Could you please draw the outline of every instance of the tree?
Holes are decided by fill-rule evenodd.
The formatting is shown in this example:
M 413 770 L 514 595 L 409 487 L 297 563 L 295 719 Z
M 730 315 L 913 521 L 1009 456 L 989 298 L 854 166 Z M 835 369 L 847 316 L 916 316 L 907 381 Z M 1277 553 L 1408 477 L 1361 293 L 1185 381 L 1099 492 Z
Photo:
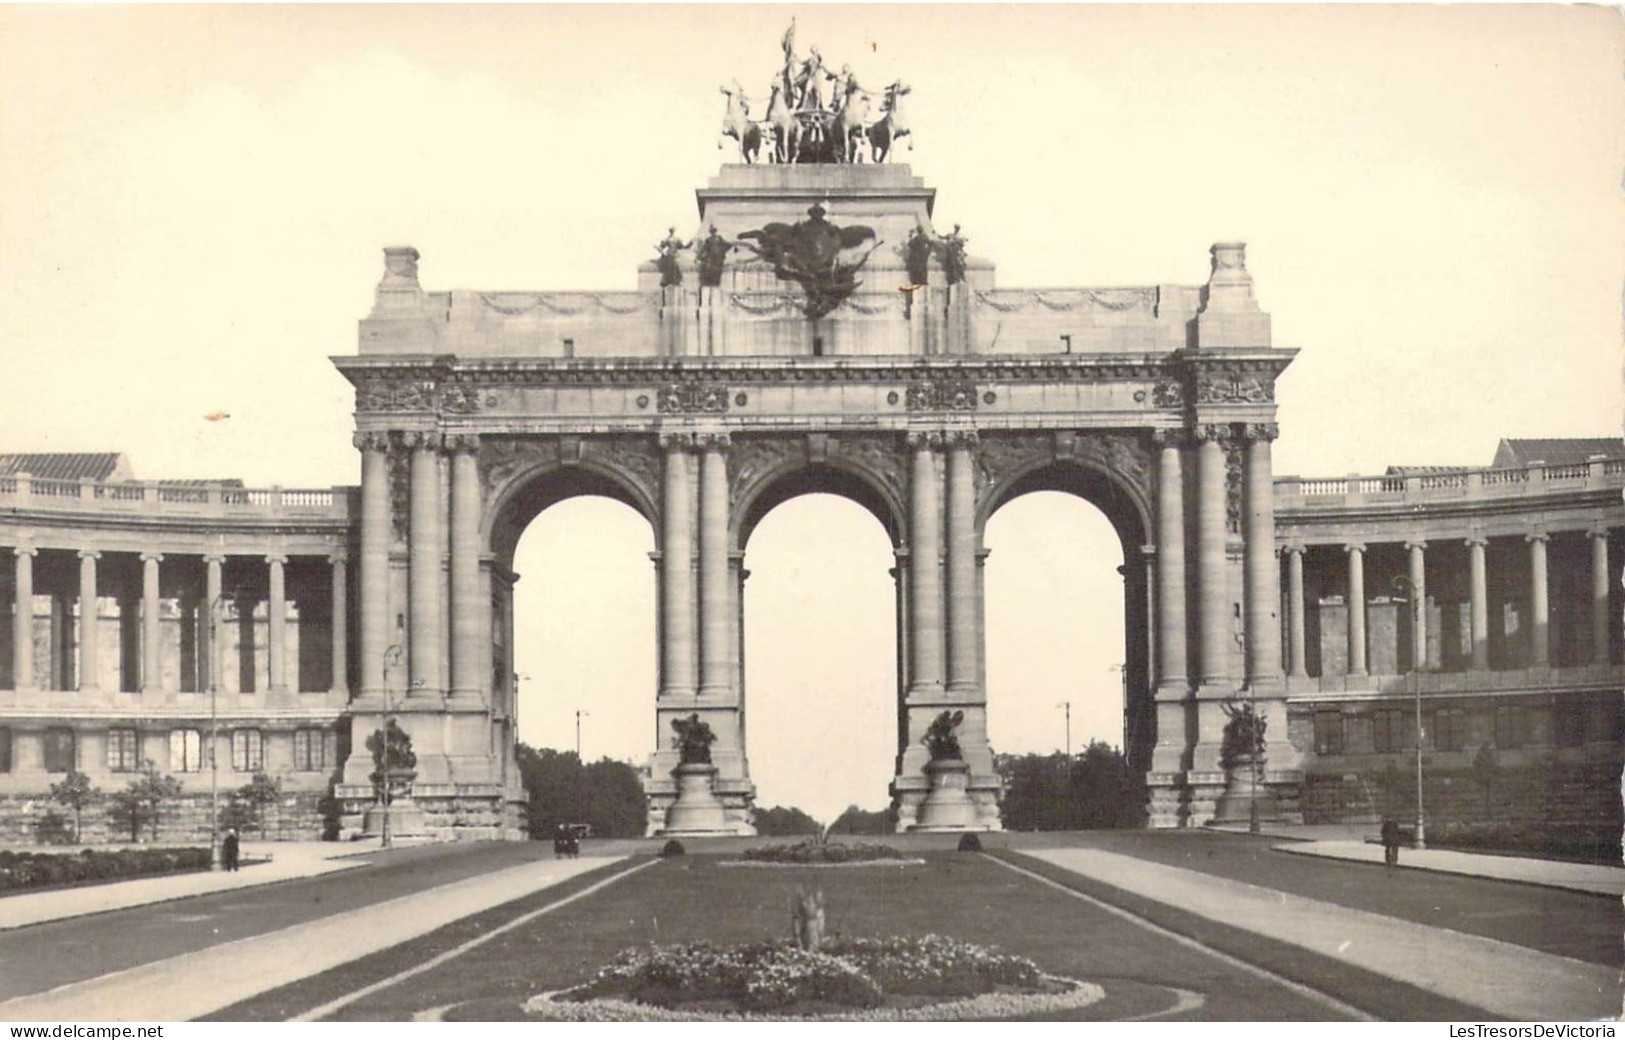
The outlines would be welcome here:
M 375 769 L 370 778 L 374 785 L 375 792 L 383 792 L 384 777 L 388 775 L 390 789 L 389 796 L 391 800 L 396 796 L 396 791 L 407 790 L 406 783 L 415 776 L 416 756 L 412 749 L 412 738 L 401 728 L 396 720 L 391 718 L 384 729 L 375 730 L 366 740 L 364 745 L 373 758 Z
M 132 841 L 139 841 L 141 826 L 149 825 L 151 838 L 157 840 L 163 804 L 179 796 L 183 785 L 173 777 L 159 774 L 154 763 L 148 759 L 140 776 L 130 782 L 126 790 L 114 793 L 111 797 L 110 817 L 118 824 L 129 829 Z
M 267 808 L 280 800 L 281 794 L 279 781 L 265 773 L 256 773 L 250 783 L 238 789 L 233 795 L 227 810 L 240 808 L 241 820 L 228 825 L 241 830 L 256 829 L 264 840 L 266 833 L 265 821 Z
M 797 807 L 775 807 L 757 810 L 754 819 L 758 834 L 762 836 L 778 836 L 815 835 L 821 833 L 822 829 L 818 821 Z
M 644 831 L 646 801 L 639 772 L 626 763 L 606 758 L 585 767 L 573 752 L 562 752 L 548 748 L 536 749 L 522 743 L 517 746 L 517 763 L 528 800 L 528 831 L 532 838 L 549 838 L 560 824 L 589 823 L 595 835 L 610 837 L 639 837 Z
M 849 806 L 830 826 L 829 834 L 866 835 L 884 835 L 894 833 L 896 820 L 891 810 L 866 811 L 854 804 Z
M 1000 807 L 1003 825 L 1009 830 L 1048 830 L 1129 827 L 1139 824 L 1140 793 L 1123 754 L 1105 742 L 1095 740 L 1069 762 L 1064 753 L 995 756 L 995 766 L 1006 788 Z
M 49 796 L 53 801 L 71 810 L 73 817 L 72 841 L 77 844 L 80 840 L 82 811 L 87 807 L 101 800 L 104 795 L 91 781 L 85 773 L 74 770 L 67 773 L 63 781 L 50 785 Z

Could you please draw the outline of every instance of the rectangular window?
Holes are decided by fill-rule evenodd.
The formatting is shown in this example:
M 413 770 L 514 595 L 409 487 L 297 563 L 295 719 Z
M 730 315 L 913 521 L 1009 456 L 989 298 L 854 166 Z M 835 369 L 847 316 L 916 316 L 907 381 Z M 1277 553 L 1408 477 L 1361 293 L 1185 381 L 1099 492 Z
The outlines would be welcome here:
M 260 730 L 235 730 L 232 734 L 232 763 L 234 771 L 243 772 L 260 772 L 263 767 L 263 736 Z
M 1316 711 L 1313 717 L 1314 741 L 1316 754 L 1327 755 L 1342 754 L 1344 745 L 1341 713 L 1336 711 Z
M 74 731 L 66 729 L 56 728 L 47 730 L 43 733 L 42 748 L 45 771 L 52 773 L 68 773 L 76 768 L 76 743 Z
M 1495 746 L 1499 748 L 1517 748 L 1523 745 L 1525 728 L 1523 719 L 1524 709 L 1516 706 L 1503 706 L 1495 708 Z
M 201 734 L 198 730 L 175 730 L 170 732 L 170 772 L 198 772 L 203 768 Z
M 0 773 L 9 773 L 12 769 L 12 734 L 10 729 L 6 727 L 0 727 Z
M 1463 749 L 1465 738 L 1465 712 L 1459 708 L 1436 709 L 1432 714 L 1431 736 L 1433 749 L 1441 751 L 1458 751 Z
M 138 739 L 136 729 L 110 729 L 107 734 L 106 767 L 111 772 L 134 772 L 139 768 L 138 755 Z
M 1344 750 L 1350 754 L 1372 753 L 1375 749 L 1374 732 L 1374 719 L 1371 713 L 1360 712 L 1344 716 Z
M 310 728 L 296 730 L 294 734 L 295 771 L 323 771 L 337 768 L 337 734 L 334 730 Z
M 1373 731 L 1373 749 L 1380 753 L 1390 753 L 1402 750 L 1407 746 L 1407 728 L 1403 713 L 1397 710 L 1387 709 L 1378 711 L 1374 714 Z

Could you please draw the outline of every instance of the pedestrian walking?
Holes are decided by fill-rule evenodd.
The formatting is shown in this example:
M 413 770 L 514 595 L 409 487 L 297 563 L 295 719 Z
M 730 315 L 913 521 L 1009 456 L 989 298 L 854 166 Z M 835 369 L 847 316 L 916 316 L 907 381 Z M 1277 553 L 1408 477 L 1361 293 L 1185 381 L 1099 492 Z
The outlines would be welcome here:
M 1384 819 L 1381 828 L 1381 840 L 1384 848 L 1385 864 L 1391 868 L 1396 866 L 1398 862 L 1400 841 L 1400 826 L 1391 819 Z
M 228 830 L 222 842 L 221 853 L 221 862 L 224 870 L 234 872 L 238 870 L 240 861 L 240 840 L 234 828 Z

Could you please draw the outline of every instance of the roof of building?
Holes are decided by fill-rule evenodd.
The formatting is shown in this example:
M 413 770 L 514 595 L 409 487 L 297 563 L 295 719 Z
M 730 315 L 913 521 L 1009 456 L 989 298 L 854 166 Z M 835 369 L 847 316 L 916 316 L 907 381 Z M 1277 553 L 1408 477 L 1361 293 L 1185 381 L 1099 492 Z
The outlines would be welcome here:
M 100 481 L 133 479 L 133 472 L 123 453 L 103 453 L 28 453 L 0 454 L 0 476 L 10 476 L 20 473 L 27 473 L 36 478 L 48 480 L 83 480 Z
M 1566 438 L 1503 439 L 1498 446 L 1492 467 L 1520 466 L 1538 462 L 1554 465 L 1583 463 L 1596 456 L 1611 458 L 1625 457 L 1625 441 L 1618 437 Z

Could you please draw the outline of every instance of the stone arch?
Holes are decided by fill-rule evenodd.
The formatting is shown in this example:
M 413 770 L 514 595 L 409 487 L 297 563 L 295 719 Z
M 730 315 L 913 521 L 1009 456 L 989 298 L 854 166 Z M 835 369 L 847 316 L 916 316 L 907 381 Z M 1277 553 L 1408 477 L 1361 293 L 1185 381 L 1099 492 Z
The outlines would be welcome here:
M 1101 510 L 1118 533 L 1127 559 L 1149 544 L 1155 528 L 1155 510 L 1150 484 L 1149 454 L 1139 449 L 1136 441 L 1125 437 L 1106 440 L 1104 450 L 1072 453 L 1057 450 L 1049 437 L 1027 437 L 1010 444 L 1011 450 L 1000 451 L 985 443 L 980 456 L 982 477 L 977 506 L 976 528 L 979 539 L 992 515 L 1007 502 L 1030 492 L 1050 490 L 1073 494 Z
M 785 502 L 805 494 L 825 493 L 848 499 L 868 511 L 882 526 L 895 549 L 901 545 L 907 514 L 898 478 L 862 461 L 839 455 L 814 461 L 799 453 L 783 457 L 744 476 L 736 488 L 731 522 L 730 543 L 735 551 L 743 551 L 756 526 L 772 509 Z
M 599 496 L 618 501 L 634 509 L 650 523 L 657 550 L 662 536 L 657 501 L 639 479 L 610 463 L 590 459 L 568 462 L 556 459 L 536 459 L 498 478 L 500 482 L 488 489 L 481 530 L 482 542 L 501 565 L 511 568 L 518 541 L 532 520 L 546 508 L 573 497 Z

